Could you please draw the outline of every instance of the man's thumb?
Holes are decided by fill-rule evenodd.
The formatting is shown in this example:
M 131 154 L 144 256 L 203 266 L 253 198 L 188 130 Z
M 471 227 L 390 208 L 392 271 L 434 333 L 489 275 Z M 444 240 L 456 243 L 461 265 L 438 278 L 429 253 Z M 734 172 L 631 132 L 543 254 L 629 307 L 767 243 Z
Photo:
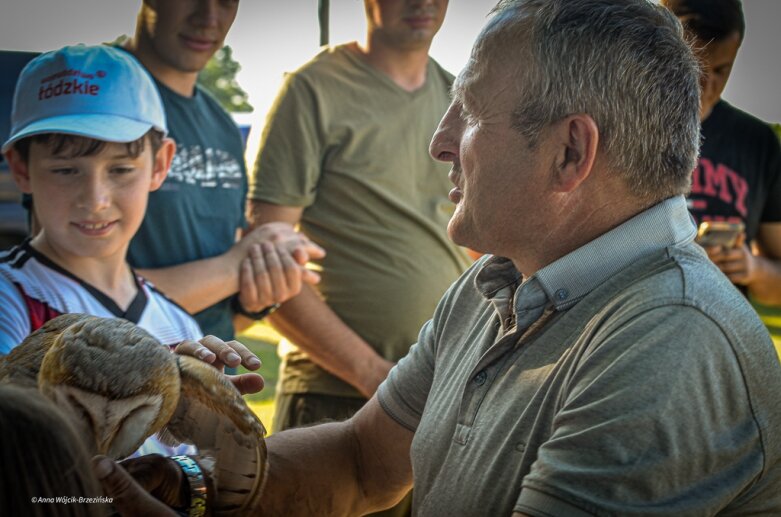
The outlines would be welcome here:
M 125 469 L 106 456 L 99 455 L 92 458 L 92 466 L 93 472 L 102 485 L 107 497 L 112 498 L 114 506 L 120 515 L 145 515 L 157 517 L 176 516 L 175 512 L 153 497 L 140 486 Z

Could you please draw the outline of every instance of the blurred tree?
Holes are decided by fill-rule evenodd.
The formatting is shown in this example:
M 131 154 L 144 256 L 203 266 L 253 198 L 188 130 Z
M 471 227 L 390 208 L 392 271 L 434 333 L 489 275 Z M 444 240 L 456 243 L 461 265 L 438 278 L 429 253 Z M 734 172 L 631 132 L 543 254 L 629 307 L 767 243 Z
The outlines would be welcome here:
M 226 45 L 215 53 L 198 76 L 198 84 L 209 92 L 228 113 L 243 113 L 252 112 L 254 108 L 248 103 L 248 95 L 237 82 L 236 75 L 241 68 L 240 64 L 233 59 L 231 47 Z M 131 38 L 124 34 L 119 36 L 114 40 L 104 44 L 122 47 Z
M 781 139 L 781 123 L 772 123 L 770 124 L 773 129 L 778 137 Z
M 234 113 L 253 111 L 253 107 L 248 103 L 248 95 L 237 82 L 236 75 L 241 67 L 232 57 L 232 48 L 226 45 L 215 53 L 198 76 L 198 84 L 211 93 L 226 111 Z

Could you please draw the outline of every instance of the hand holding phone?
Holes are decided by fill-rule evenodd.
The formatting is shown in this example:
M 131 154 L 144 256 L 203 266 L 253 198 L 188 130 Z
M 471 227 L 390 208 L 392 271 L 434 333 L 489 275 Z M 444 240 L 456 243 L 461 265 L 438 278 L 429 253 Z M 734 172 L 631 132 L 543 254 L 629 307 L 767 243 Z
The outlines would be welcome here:
M 720 222 L 709 222 L 702 222 L 699 227 L 697 236 L 695 240 L 700 245 L 705 248 L 719 246 L 729 249 L 737 246 L 740 238 L 745 229 L 745 225 L 741 222 L 736 223 Z

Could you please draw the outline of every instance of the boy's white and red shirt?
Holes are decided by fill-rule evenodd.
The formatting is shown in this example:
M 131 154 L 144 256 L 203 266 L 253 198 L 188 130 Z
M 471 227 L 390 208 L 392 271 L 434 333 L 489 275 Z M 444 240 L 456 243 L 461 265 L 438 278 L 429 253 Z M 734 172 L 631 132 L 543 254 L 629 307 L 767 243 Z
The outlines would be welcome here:
M 138 289 L 136 297 L 124 312 L 109 296 L 62 268 L 35 249 L 26 241 L 20 245 L 0 253 L 0 357 L 7 354 L 29 334 L 54 317 L 67 313 L 83 313 L 107 318 L 116 317 L 131 321 L 148 332 L 164 345 L 171 347 L 186 339 L 199 340 L 203 335 L 196 321 L 182 308 L 155 289 L 153 285 L 133 272 Z M 191 446 L 168 448 L 151 438 L 138 451 L 143 454 L 155 453 L 168 454 L 192 454 L 194 450 Z
M 157 290 L 148 281 L 134 274 L 138 290 L 136 297 L 124 312 L 109 296 L 62 268 L 30 246 L 29 241 L 0 253 L 0 346 L 0 355 L 5 355 L 28 335 L 49 320 L 61 314 L 70 313 L 83 313 L 107 318 L 116 317 L 125 319 L 138 325 L 165 345 L 174 346 L 184 339 L 199 339 L 203 336 L 197 323 L 187 312 Z

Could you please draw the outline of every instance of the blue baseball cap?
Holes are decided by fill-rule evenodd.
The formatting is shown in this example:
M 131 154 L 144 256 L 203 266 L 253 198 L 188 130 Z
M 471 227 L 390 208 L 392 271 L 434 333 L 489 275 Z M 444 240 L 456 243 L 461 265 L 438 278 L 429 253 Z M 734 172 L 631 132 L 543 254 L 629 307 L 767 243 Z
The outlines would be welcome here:
M 126 51 L 108 46 L 91 46 L 77 45 L 42 54 L 28 63 L 19 76 L 13 99 L 10 137 L 2 146 L 3 153 L 20 139 L 38 134 L 51 133 L 71 134 L 106 141 L 123 143 L 137 140 L 153 128 L 167 134 L 166 118 L 160 95 L 151 76 L 137 60 Z

